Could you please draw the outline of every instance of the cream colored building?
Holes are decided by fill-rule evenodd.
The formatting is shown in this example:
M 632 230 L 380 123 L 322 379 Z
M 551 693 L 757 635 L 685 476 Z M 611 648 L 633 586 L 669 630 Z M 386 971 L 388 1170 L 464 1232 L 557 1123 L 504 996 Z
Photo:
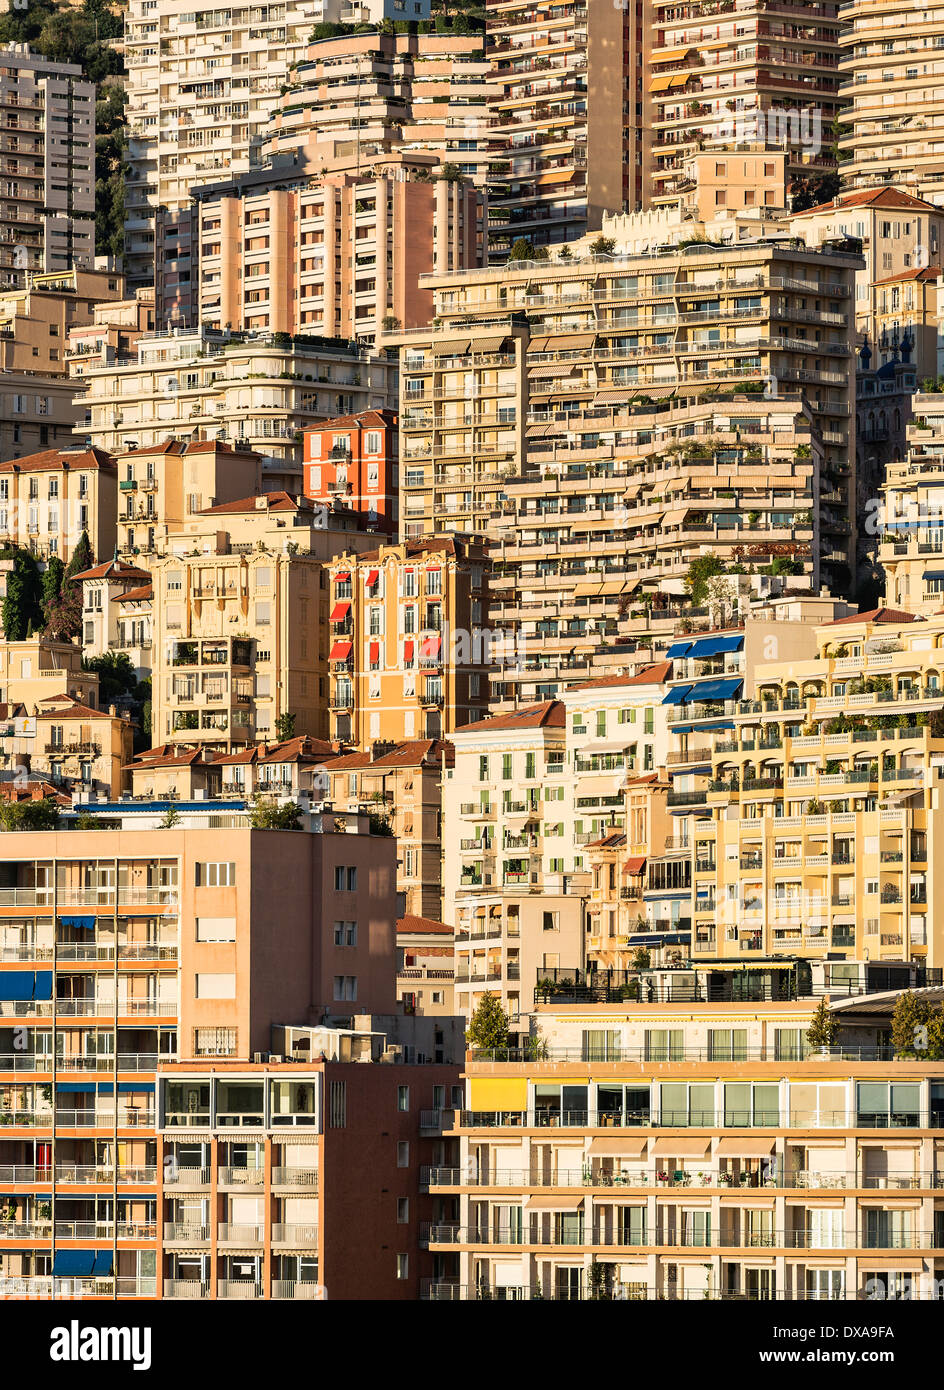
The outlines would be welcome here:
M 107 711 L 91 708 L 67 694 L 41 697 L 33 706 L 19 705 L 0 722 L 0 754 L 5 774 L 13 777 L 25 771 L 29 777 L 43 779 L 58 788 L 117 799 L 132 783 L 126 767 L 133 752 L 133 727 L 128 719 L 118 716 L 113 707 Z
M 944 395 L 919 393 L 913 397 L 914 417 L 907 427 L 908 450 L 905 460 L 889 463 L 884 488 L 872 508 L 873 515 L 870 525 L 879 538 L 879 560 L 884 572 L 887 603 L 930 619 L 944 608 L 944 415 Z
M 40 701 L 65 694 L 83 705 L 94 708 L 98 707 L 98 674 L 82 670 L 82 647 L 70 642 L 55 641 L 41 634 L 18 642 L 4 641 L 0 646 L 0 700 L 9 705 L 23 705 L 31 713 Z
M 139 681 L 151 675 L 151 586 L 149 573 L 119 560 L 113 559 L 75 576 L 75 582 L 81 583 L 83 599 L 82 628 L 83 655 L 87 658 L 103 656 L 110 652 L 127 653 Z
M 356 530 L 355 519 L 344 517 L 339 526 L 329 509 L 283 494 L 264 494 L 209 509 L 189 522 L 186 533 L 171 541 L 170 553 L 153 561 L 152 731 L 156 743 L 196 744 L 226 752 L 276 736 L 280 717 L 294 715 L 297 731 L 320 739 L 328 734 L 328 638 L 329 566 L 340 549 L 366 548 L 373 538 Z
M 42 557 L 57 556 L 67 564 L 84 533 L 96 558 L 112 554 L 116 540 L 117 472 L 115 461 L 99 448 L 46 449 L 0 464 L 0 536 L 6 544 L 19 545 Z
M 73 379 L 84 377 L 92 367 L 116 365 L 133 359 L 138 339 L 146 333 L 152 333 L 155 328 L 155 296 L 152 287 L 139 288 L 133 298 L 110 301 L 93 306 L 91 324 L 69 329 L 66 358 L 70 375 Z

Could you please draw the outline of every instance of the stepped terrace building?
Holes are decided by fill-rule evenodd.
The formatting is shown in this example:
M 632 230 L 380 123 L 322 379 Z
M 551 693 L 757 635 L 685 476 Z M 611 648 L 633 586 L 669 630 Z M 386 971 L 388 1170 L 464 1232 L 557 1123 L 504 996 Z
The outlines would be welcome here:
M 932 619 L 944 606 L 944 437 L 944 395 L 919 393 L 913 397 L 914 420 L 907 425 L 907 458 L 889 462 L 881 498 L 874 499 L 872 528 L 879 534 L 879 561 L 885 573 L 887 602 Z
M 757 960 L 757 964 L 644 973 L 596 987 L 561 978 L 535 1011 L 532 1047 L 466 1058 L 466 1102 L 443 1131 L 460 1144 L 460 1166 L 428 1173 L 429 1191 L 458 1198 L 458 1218 L 429 1229 L 430 1251 L 458 1258 L 459 1278 L 435 1280 L 422 1291 L 428 1299 L 830 1300 L 936 1298 L 944 1270 L 944 1076 L 940 1062 L 896 1059 L 882 1039 L 896 995 L 875 993 L 927 982 L 908 968 L 831 967 L 856 973 L 834 983 L 828 964 L 804 975 L 802 965 Z M 805 1032 L 824 990 L 843 1028 L 835 1048 L 810 1051 Z

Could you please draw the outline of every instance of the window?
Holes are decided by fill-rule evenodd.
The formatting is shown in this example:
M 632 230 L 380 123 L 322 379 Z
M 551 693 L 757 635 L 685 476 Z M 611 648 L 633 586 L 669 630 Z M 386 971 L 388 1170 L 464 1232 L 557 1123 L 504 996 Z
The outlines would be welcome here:
M 235 1055 L 237 1050 L 237 1030 L 226 1028 L 196 1028 L 194 1032 L 194 1056 L 228 1056 Z
M 329 1128 L 336 1129 L 346 1127 L 346 1081 L 331 1081 L 329 1092 Z
M 397 1279 L 404 1280 L 408 1278 L 409 1259 L 408 1254 L 402 1253 L 397 1254 Z
M 236 917 L 197 917 L 195 939 L 199 942 L 234 942 L 236 938 Z
M 197 863 L 195 867 L 196 872 L 195 881 L 196 886 L 235 886 L 235 862 L 208 862 L 206 863 Z
M 684 1029 L 647 1029 L 645 1033 L 645 1060 L 650 1061 L 679 1061 L 684 1059 Z
M 397 1224 L 405 1224 L 409 1222 L 409 1198 L 397 1198 Z
M 195 998 L 200 999 L 236 999 L 236 979 L 235 974 L 199 973 L 195 977 Z
M 381 436 L 379 432 L 370 431 L 366 433 L 365 444 L 365 452 L 369 454 L 379 453 L 381 448 Z
M 489 772 L 489 761 L 487 755 L 479 755 L 479 780 L 484 781 L 488 780 Z
M 897 1083 L 857 1083 L 857 1122 L 859 1126 L 880 1128 L 914 1126 L 919 1125 L 920 1097 L 920 1087 L 918 1083 Z
M 502 776 L 503 780 L 511 780 L 513 774 L 512 761 L 512 754 L 502 754 Z
M 543 911 L 543 931 L 555 931 L 559 930 L 559 911 Z
M 355 891 L 357 887 L 357 868 L 349 866 L 335 866 L 335 891 Z
M 335 1001 L 355 1001 L 357 997 L 357 977 L 351 976 L 335 976 L 333 982 L 334 988 L 333 997 Z
M 398 1110 L 405 1112 L 409 1111 L 410 1105 L 410 1089 L 408 1085 L 399 1085 L 397 1089 L 397 1102 Z
M 708 1029 L 708 1060 L 713 1061 L 741 1061 L 747 1059 L 747 1029 Z
M 339 946 L 357 946 L 357 921 L 334 921 L 334 945 Z
M 397 1168 L 405 1168 L 409 1167 L 410 1157 L 410 1148 L 409 1141 L 398 1141 L 397 1146 Z

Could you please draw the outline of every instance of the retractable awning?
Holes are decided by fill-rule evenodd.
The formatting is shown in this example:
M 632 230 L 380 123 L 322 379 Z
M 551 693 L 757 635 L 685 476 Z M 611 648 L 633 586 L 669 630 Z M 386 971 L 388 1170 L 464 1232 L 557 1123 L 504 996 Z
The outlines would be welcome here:
M 379 641 L 371 641 L 369 644 L 369 661 L 371 665 L 375 665 L 379 663 L 380 657 L 380 645 Z
M 666 653 L 666 658 L 679 658 L 687 655 L 693 644 L 687 641 L 679 641 L 672 644 L 668 649 Z
M 350 581 L 350 571 L 340 571 L 334 575 L 334 583 L 340 583 Z
M 589 1148 L 589 1152 L 592 1156 L 619 1155 L 634 1157 L 641 1157 L 645 1152 L 648 1141 L 647 1137 L 619 1135 L 614 1137 L 604 1136 L 592 1138 Z
M 717 1151 L 717 1155 L 723 1157 L 769 1157 L 775 1147 L 774 1139 L 730 1138 L 721 1138 Z
M 631 856 L 624 861 L 623 874 L 636 875 L 640 875 L 644 871 L 647 861 L 646 856 Z
M 339 641 L 334 643 L 330 651 L 329 656 L 329 660 L 345 660 L 349 655 L 352 649 L 352 644 L 350 641 L 344 642 Z
M 92 1250 L 60 1250 L 56 1252 L 52 1271 L 54 1276 L 75 1277 L 90 1276 L 94 1271 L 97 1258 L 100 1253 L 111 1253 Z
M 420 653 L 421 657 L 434 657 L 438 655 L 441 647 L 441 637 L 437 636 L 425 639 L 422 644 Z
M 744 634 L 733 634 L 725 636 L 711 637 L 698 640 L 693 643 L 689 655 L 693 657 L 704 657 L 742 650 L 744 643 Z
M 342 621 L 347 615 L 352 607 L 350 601 L 342 601 L 335 604 L 331 612 L 329 621 L 334 622 Z
M 679 705 L 687 702 L 690 693 L 693 686 L 689 684 L 672 687 L 663 698 L 662 705 Z
M 679 1138 L 661 1137 L 655 1140 L 652 1151 L 654 1155 L 659 1156 L 667 1155 L 680 1157 L 684 1156 L 703 1157 L 708 1151 L 710 1147 L 710 1139 L 706 1137 L 683 1137 Z
M 371 569 L 368 574 L 365 581 L 365 586 L 368 588 L 375 586 L 379 578 L 379 569 Z
M 94 931 L 96 919 L 94 915 L 81 915 L 79 916 L 60 916 L 59 921 L 61 926 L 75 930 L 88 931 Z
M 584 1202 L 583 1195 L 569 1195 L 555 1196 L 542 1194 L 527 1196 L 525 1203 L 525 1210 L 567 1211 L 578 1211 L 582 1209 Z
M 411 639 L 404 643 L 404 660 L 406 664 L 412 663 L 414 652 L 414 643 Z
M 709 700 L 733 699 L 743 686 L 743 678 L 729 678 L 710 681 L 700 684 L 696 684 L 691 687 L 689 698 L 690 702 Z

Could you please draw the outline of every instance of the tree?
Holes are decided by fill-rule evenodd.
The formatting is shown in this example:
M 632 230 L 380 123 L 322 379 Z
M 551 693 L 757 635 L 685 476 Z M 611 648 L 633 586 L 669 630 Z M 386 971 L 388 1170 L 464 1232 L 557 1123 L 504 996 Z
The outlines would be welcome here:
M 612 255 L 615 249 L 615 239 L 600 235 L 591 243 L 590 250 L 593 255 Z
M 253 829 L 295 830 L 300 829 L 301 808 L 296 802 L 278 806 L 271 803 L 259 802 L 250 811 L 250 824 Z
M 689 594 L 691 602 L 695 607 L 701 607 L 708 595 L 708 582 L 711 578 L 724 573 L 724 565 L 720 558 L 712 553 L 698 557 L 692 561 L 683 582 Z
M 587 1278 L 588 1298 L 592 1301 L 610 1301 L 612 1296 L 607 1285 L 607 1268 L 594 1257 L 591 1263 Z
M 507 1048 L 509 1039 L 509 1018 L 497 996 L 490 991 L 485 991 L 473 1014 L 466 1032 L 466 1040 L 473 1049 L 481 1051 Z
M 922 997 L 912 991 L 903 991 L 897 998 L 892 1013 L 891 1042 L 897 1058 L 907 1058 L 941 1060 L 944 1056 L 944 1011 L 930 1000 Z
M 135 672 L 127 653 L 110 651 L 101 655 L 89 658 L 83 660 L 83 669 L 97 673 L 99 677 L 99 704 L 103 709 L 116 702 L 130 698 L 137 687 L 137 680 Z
M 278 740 L 281 742 L 291 739 L 295 736 L 296 726 L 296 715 L 293 713 L 284 713 L 276 718 L 275 727 Z
M 62 560 L 57 556 L 53 556 L 48 560 L 45 573 L 42 578 L 42 595 L 44 612 L 48 604 L 58 599 L 61 593 L 65 567 Z
M 82 618 L 82 587 L 75 577 L 91 567 L 93 563 L 93 556 L 87 533 L 83 531 L 63 575 L 59 595 L 47 605 L 44 611 L 46 634 L 58 640 L 69 640 L 80 635 Z
M 528 261 L 534 259 L 532 244 L 525 238 L 517 238 L 512 245 L 509 252 L 509 260 L 513 261 L 517 260 Z
M 807 1040 L 811 1048 L 819 1049 L 833 1046 L 840 1032 L 840 1021 L 830 1010 L 825 997 L 819 1003 L 806 1033 Z
M 36 558 L 27 550 L 17 549 L 13 558 L 13 568 L 8 575 L 6 594 L 1 609 L 4 634 L 7 641 L 22 641 L 35 629 L 43 626 L 42 593 L 42 583 Z
M 180 823 L 181 817 L 175 806 L 169 805 L 160 824 L 161 828 L 174 828 Z
M 60 807 L 51 797 L 37 800 L 11 801 L 7 800 L 0 801 L 0 829 L 7 831 L 34 830 L 45 830 L 58 828 L 60 816 Z

